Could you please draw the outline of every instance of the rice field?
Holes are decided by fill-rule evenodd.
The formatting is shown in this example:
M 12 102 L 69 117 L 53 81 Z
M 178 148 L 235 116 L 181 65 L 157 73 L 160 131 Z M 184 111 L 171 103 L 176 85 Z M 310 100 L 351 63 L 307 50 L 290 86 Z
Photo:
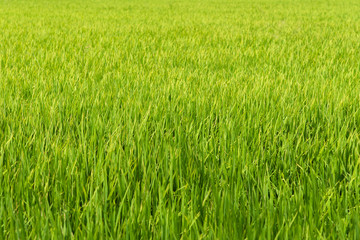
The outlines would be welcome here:
M 88 0 L 0 0 L 0 239 L 360 239 L 360 2 L 356 0 L 173 0 Z

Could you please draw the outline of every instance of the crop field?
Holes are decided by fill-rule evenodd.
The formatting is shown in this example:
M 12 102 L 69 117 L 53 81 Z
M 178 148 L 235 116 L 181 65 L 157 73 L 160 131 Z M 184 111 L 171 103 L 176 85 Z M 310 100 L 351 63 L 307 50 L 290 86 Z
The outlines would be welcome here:
M 95 0 L 0 0 L 0 239 L 360 239 L 360 0 L 153 0 Z

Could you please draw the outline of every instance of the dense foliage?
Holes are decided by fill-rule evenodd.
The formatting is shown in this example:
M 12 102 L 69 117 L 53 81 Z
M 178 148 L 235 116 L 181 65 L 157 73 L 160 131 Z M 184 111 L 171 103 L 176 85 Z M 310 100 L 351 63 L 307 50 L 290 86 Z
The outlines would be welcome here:
M 278 238 L 283 239 L 360 238 L 359 218 L 360 190 L 359 166 L 360 160 L 360 2 L 353 0 L 319 0 L 315 1 L 279 0 L 210 0 L 102 1 L 68 0 L 12 1 L 0 1 L 0 238 L 63 238 L 194 239 Z

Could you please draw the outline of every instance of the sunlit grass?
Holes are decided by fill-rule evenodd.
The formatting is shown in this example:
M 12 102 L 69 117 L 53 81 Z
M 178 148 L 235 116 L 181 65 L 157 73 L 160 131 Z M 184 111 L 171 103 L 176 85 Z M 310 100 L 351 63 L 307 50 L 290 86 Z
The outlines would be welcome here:
M 359 174 L 360 152 L 360 2 L 347 0 L 292 1 L 288 0 L 224 1 L 110 1 L 79 1 L 0 1 L 0 238 L 45 239 L 56 238 L 200 239 L 256 239 L 359 238 L 360 184 Z

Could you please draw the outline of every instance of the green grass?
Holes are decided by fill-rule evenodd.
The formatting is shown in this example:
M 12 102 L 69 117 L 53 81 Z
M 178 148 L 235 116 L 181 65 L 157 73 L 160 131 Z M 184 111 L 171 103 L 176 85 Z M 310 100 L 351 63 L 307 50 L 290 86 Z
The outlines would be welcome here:
M 38 0 L 20 1 L 1 0 L 0 5 L 0 239 L 79 239 L 125 238 L 130 239 L 243 239 L 360 239 L 360 2 L 356 0 L 254 0 L 210 0 L 102 1 Z

